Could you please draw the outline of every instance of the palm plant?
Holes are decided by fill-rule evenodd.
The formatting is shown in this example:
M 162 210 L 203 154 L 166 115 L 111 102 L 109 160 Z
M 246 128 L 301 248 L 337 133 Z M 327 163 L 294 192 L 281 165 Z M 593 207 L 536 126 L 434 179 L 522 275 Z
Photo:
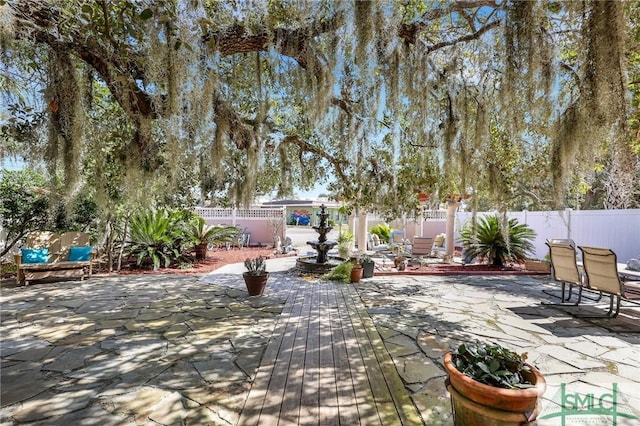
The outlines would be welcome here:
M 185 230 L 186 236 L 196 248 L 196 258 L 204 258 L 204 256 L 198 255 L 198 247 L 204 246 L 205 251 L 204 252 L 206 256 L 206 246 L 209 244 L 219 245 L 225 243 L 230 243 L 237 240 L 240 231 L 236 226 L 212 225 L 207 225 L 205 219 L 199 216 L 196 216 L 186 223 Z
M 461 239 L 467 256 L 485 258 L 489 264 L 501 267 L 510 261 L 522 262 L 534 248 L 531 241 L 536 235 L 535 231 L 525 224 L 519 224 L 516 218 L 506 220 L 494 215 L 481 218 L 474 229 L 471 224 L 467 224 L 461 231 Z

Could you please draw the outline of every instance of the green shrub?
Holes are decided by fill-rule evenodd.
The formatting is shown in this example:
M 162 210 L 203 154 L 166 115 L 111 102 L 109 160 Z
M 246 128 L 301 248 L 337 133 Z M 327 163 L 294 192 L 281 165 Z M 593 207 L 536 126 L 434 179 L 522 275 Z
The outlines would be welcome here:
M 349 231 L 343 231 L 341 232 L 340 232 L 337 239 L 337 243 L 341 245 L 349 244 L 354 241 L 354 234 Z
M 502 267 L 510 261 L 521 262 L 525 260 L 534 248 L 532 242 L 536 235 L 535 231 L 525 224 L 519 224 L 517 219 L 509 219 L 506 223 L 496 215 L 479 218 L 474 234 L 472 223 L 467 223 L 461 231 L 461 238 L 465 251 L 465 256 L 472 258 L 474 257 L 485 258 L 489 264 Z M 503 233 L 502 223 L 506 224 Z
M 6 240 L 4 246 L 0 251 L 0 257 L 9 252 L 13 246 L 31 231 L 43 229 L 47 226 L 50 202 L 49 191 L 46 190 L 46 177 L 34 171 L 26 170 L 12 171 L 5 169 L 0 169 L 0 220 L 1 226 L 6 233 Z
M 184 214 L 180 211 L 171 211 L 164 209 L 158 210 L 148 210 L 137 213 L 131 218 L 129 235 L 130 239 L 127 255 L 136 257 L 138 266 L 148 259 L 152 262 L 154 271 L 158 270 L 161 264 L 165 267 L 169 267 L 173 263 L 182 259 L 183 247 L 188 240 L 185 236 L 183 225 Z
M 375 226 L 369 231 L 369 233 L 377 235 L 380 239 L 381 243 L 389 243 L 390 239 L 391 230 L 389 226 L 385 224 L 379 224 Z
M 323 279 L 330 280 L 341 281 L 345 283 L 350 283 L 350 279 L 351 271 L 354 265 L 351 261 L 346 261 L 341 263 L 330 271 L 322 276 Z

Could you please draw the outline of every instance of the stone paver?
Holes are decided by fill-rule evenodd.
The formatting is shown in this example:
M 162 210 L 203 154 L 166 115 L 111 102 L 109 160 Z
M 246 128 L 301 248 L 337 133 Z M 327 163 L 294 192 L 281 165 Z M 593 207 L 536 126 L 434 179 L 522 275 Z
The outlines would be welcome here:
M 2 312 L 1 346 L 2 362 L 0 396 L 0 424 L 37 424 L 60 425 L 81 424 L 130 425 L 139 424 L 236 424 L 252 380 L 286 298 L 274 291 L 258 304 L 247 296 L 241 276 L 218 274 L 216 279 L 202 280 L 197 277 L 177 276 L 157 276 L 95 277 L 84 282 L 72 281 L 36 284 L 26 288 L 3 289 L 0 304 Z M 277 289 L 278 274 L 274 272 L 272 280 Z
M 315 285 L 289 271 L 296 259 L 269 260 L 270 282 L 264 297 L 248 298 L 240 275 L 243 265 L 230 265 L 206 277 L 146 275 L 133 277 L 95 277 L 84 282 L 42 283 L 25 288 L 3 289 L 0 296 L 1 342 L 0 424 L 98 424 L 111 425 L 157 424 L 236 425 L 265 350 L 271 339 L 292 285 Z M 560 388 L 597 398 L 616 389 L 620 409 L 640 418 L 640 307 L 623 302 L 621 317 L 609 320 L 578 319 L 569 314 L 577 309 L 541 305 L 541 301 L 553 301 L 541 290 L 558 288 L 548 278 L 519 276 L 378 276 L 353 285 L 365 307 L 359 314 L 369 317 L 384 342 L 374 348 L 390 357 L 425 425 L 452 425 L 449 399 L 444 387 L 443 353 L 465 341 L 493 341 L 529 355 L 527 359 L 542 371 L 549 386 L 543 402 L 543 414 L 557 411 Z M 559 418 L 538 419 L 539 426 L 561 425 Z
M 508 276 L 411 276 L 380 276 L 355 284 L 409 392 L 426 425 L 451 424 L 450 404 L 443 383 L 446 375 L 442 366 L 442 354 L 463 342 L 479 340 L 499 343 L 520 353 L 527 353 L 529 361 L 541 370 L 549 386 L 543 400 L 543 410 L 537 425 L 561 425 L 560 417 L 541 418 L 546 414 L 557 412 L 561 384 L 565 384 L 567 393 L 580 392 L 587 406 L 591 394 L 597 406 L 600 395 L 612 395 L 612 386 L 616 386 L 620 412 L 626 412 L 637 418 L 621 424 L 640 424 L 640 398 L 637 391 L 640 379 L 640 306 L 624 303 L 621 315 L 617 319 L 601 320 L 578 319 L 569 314 L 574 310 L 541 305 L 541 301 L 552 301 L 542 290 L 557 286 L 546 277 Z M 612 424 L 612 417 L 595 417 L 568 420 L 593 424 Z M 391 301 L 392 309 L 384 306 L 380 300 Z M 413 352 L 417 345 L 419 353 Z

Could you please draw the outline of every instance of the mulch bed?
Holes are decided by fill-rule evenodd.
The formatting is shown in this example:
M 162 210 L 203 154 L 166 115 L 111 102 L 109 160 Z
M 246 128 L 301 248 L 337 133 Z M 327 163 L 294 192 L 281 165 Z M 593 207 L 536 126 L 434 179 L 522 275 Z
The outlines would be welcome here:
M 262 256 L 267 259 L 282 257 L 295 256 L 296 252 L 283 255 L 276 255 L 273 248 L 245 247 L 240 249 L 234 248 L 228 250 L 222 249 L 211 250 L 207 252 L 207 256 L 205 260 L 200 261 L 187 268 L 174 267 L 166 268 L 161 268 L 155 272 L 148 267 L 141 267 L 135 264 L 130 264 L 122 268 L 118 275 L 160 274 L 190 274 L 199 275 L 208 273 L 228 264 L 239 263 L 244 262 L 245 259 Z M 109 275 L 108 272 L 99 270 L 94 275 Z M 110 274 L 117 274 L 115 272 Z
M 375 276 L 398 275 L 398 274 L 405 275 L 548 275 L 548 272 L 530 271 L 526 270 L 520 265 L 516 265 L 504 267 L 499 267 L 491 265 L 481 264 L 466 265 L 454 264 L 408 265 L 405 271 L 399 271 L 395 268 L 391 267 L 382 267 L 384 265 L 376 264 Z

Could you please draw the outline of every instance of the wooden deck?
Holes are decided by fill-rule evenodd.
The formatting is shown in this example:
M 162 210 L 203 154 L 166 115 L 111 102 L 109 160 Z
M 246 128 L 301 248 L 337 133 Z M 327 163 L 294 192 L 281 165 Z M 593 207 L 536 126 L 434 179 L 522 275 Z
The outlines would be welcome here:
M 423 423 L 410 399 L 374 325 L 356 292 L 351 285 L 317 282 L 300 285 L 298 281 L 292 288 L 284 310 L 264 355 L 238 424 L 248 425 L 419 425 Z

